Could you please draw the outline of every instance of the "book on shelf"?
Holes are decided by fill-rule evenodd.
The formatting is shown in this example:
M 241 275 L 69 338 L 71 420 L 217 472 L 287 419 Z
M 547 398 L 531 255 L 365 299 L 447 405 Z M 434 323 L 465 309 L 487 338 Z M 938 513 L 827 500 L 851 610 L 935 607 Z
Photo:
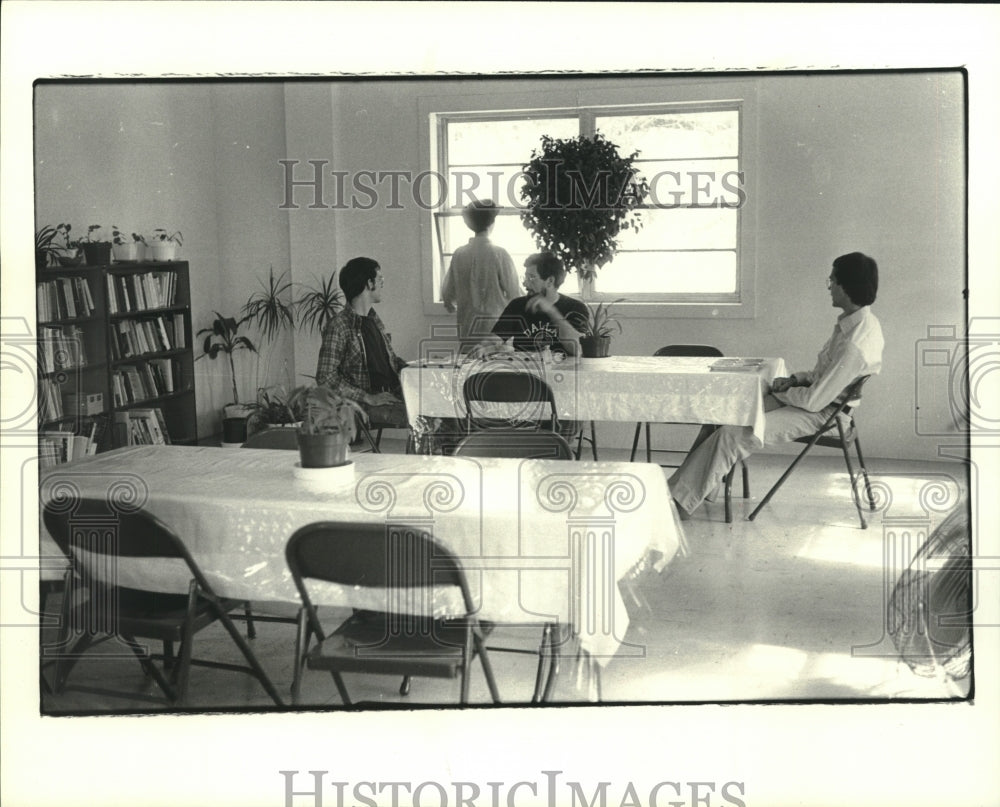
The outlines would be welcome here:
M 116 443 L 124 445 L 141 445 L 170 444 L 170 439 L 162 412 L 159 408 L 150 408 L 146 409 L 136 409 L 116 412 L 114 416 L 115 421 Z
M 97 426 L 95 422 L 90 432 L 79 434 L 71 430 L 46 430 L 39 433 L 39 458 L 42 468 L 68 463 L 96 453 L 97 447 Z
M 36 284 L 36 295 L 37 317 L 40 322 L 91 316 L 95 308 L 87 277 L 62 277 L 51 280 L 43 281 Z
M 74 325 L 55 326 L 49 325 L 39 325 L 38 357 L 41 373 L 50 373 L 87 366 L 87 356 L 82 330 Z

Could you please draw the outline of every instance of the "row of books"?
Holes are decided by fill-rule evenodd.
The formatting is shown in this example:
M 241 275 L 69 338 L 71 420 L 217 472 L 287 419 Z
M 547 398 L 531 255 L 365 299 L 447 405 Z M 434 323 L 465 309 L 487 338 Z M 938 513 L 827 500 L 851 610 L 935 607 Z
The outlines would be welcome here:
M 165 395 L 175 391 L 175 381 L 179 372 L 175 359 L 152 359 L 132 365 L 122 365 L 112 376 L 114 402 L 116 406 L 120 406 Z
M 41 467 L 49 467 L 66 463 L 96 453 L 98 444 L 97 437 L 97 426 L 96 421 L 89 434 L 77 434 L 70 430 L 47 430 L 39 433 L 39 459 Z
M 116 360 L 138 356 L 146 353 L 157 352 L 185 347 L 184 313 L 178 313 L 171 316 L 158 316 L 146 319 L 122 320 L 113 325 L 113 333 L 114 337 L 111 341 L 112 356 Z
M 55 320 L 88 317 L 94 312 L 95 306 L 87 277 L 63 277 L 36 284 L 36 297 L 37 317 L 39 321 L 51 321 Z
M 109 313 L 114 314 L 168 307 L 174 304 L 176 293 L 176 273 L 171 270 L 130 274 L 106 274 L 108 297 Z
M 86 366 L 87 358 L 82 329 L 71 325 L 59 326 L 39 325 L 38 355 L 39 371 L 44 374 Z
M 170 444 L 170 438 L 162 411 L 157 407 L 147 409 L 135 409 L 114 413 L 115 445 L 139 445 Z
M 59 385 L 54 379 L 46 378 L 38 378 L 38 418 L 40 422 L 49 422 L 63 418 L 63 408 Z

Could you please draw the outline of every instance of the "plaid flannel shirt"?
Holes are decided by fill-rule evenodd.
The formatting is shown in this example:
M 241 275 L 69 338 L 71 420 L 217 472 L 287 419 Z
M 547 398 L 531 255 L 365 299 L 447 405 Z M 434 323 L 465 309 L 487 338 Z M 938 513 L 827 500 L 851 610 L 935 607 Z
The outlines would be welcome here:
M 325 328 L 319 354 L 316 378 L 317 385 L 323 385 L 348 398 L 363 404 L 365 394 L 372 392 L 366 352 L 361 332 L 361 317 L 349 306 L 345 306 Z M 391 364 L 397 372 L 407 365 L 394 352 L 383 324 L 377 313 L 372 308 L 367 316 L 373 320 L 385 342 Z

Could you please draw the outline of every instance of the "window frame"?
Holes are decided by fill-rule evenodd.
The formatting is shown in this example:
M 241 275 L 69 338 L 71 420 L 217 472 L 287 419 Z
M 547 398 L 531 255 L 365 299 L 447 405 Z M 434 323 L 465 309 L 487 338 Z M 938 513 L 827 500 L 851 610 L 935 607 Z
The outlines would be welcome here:
M 628 318 L 751 318 L 755 317 L 756 221 L 754 177 L 757 173 L 757 86 L 754 80 L 697 81 L 673 78 L 647 82 L 638 80 L 618 85 L 587 86 L 574 92 L 501 93 L 464 96 L 428 96 L 420 99 L 420 120 L 426 122 L 421 150 L 422 169 L 439 172 L 446 165 L 441 133 L 447 122 L 569 117 L 579 120 L 582 133 L 593 133 L 596 118 L 607 115 L 652 114 L 672 111 L 693 112 L 735 108 L 739 116 L 739 169 L 742 174 L 743 203 L 736 211 L 737 289 L 735 295 L 677 295 L 658 293 L 628 295 L 615 309 Z M 442 215 L 458 215 L 450 208 L 422 211 L 426 223 L 421 227 L 422 239 L 424 307 L 427 314 L 446 314 L 443 304 L 435 300 L 434 273 Z M 598 272 L 594 301 L 618 299 L 623 295 L 601 292 Z M 440 266 L 441 278 L 448 266 Z

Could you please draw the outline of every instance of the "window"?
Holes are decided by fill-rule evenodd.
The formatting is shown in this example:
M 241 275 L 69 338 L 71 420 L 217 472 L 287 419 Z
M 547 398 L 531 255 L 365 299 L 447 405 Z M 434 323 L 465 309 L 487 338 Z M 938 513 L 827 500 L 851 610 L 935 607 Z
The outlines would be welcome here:
M 473 198 L 493 198 L 503 208 L 491 237 L 510 252 L 518 268 L 537 246 L 520 219 L 520 170 L 544 134 L 559 138 L 601 132 L 625 154 L 639 151 L 636 166 L 651 188 L 642 208 L 642 230 L 621 232 L 616 258 L 598 272 L 597 296 L 608 299 L 625 298 L 634 315 L 642 315 L 641 306 L 656 306 L 656 316 L 664 315 L 663 306 L 687 308 L 683 316 L 717 316 L 723 308 L 728 316 L 752 316 L 753 249 L 744 218 L 748 156 L 744 98 L 729 99 L 506 111 L 442 111 L 430 113 L 434 170 L 447 179 L 447 202 L 432 213 L 434 221 L 433 277 L 434 301 L 439 301 L 440 280 L 455 249 L 471 237 L 461 218 L 461 208 Z M 568 294 L 578 293 L 577 276 L 571 272 L 562 289 Z

